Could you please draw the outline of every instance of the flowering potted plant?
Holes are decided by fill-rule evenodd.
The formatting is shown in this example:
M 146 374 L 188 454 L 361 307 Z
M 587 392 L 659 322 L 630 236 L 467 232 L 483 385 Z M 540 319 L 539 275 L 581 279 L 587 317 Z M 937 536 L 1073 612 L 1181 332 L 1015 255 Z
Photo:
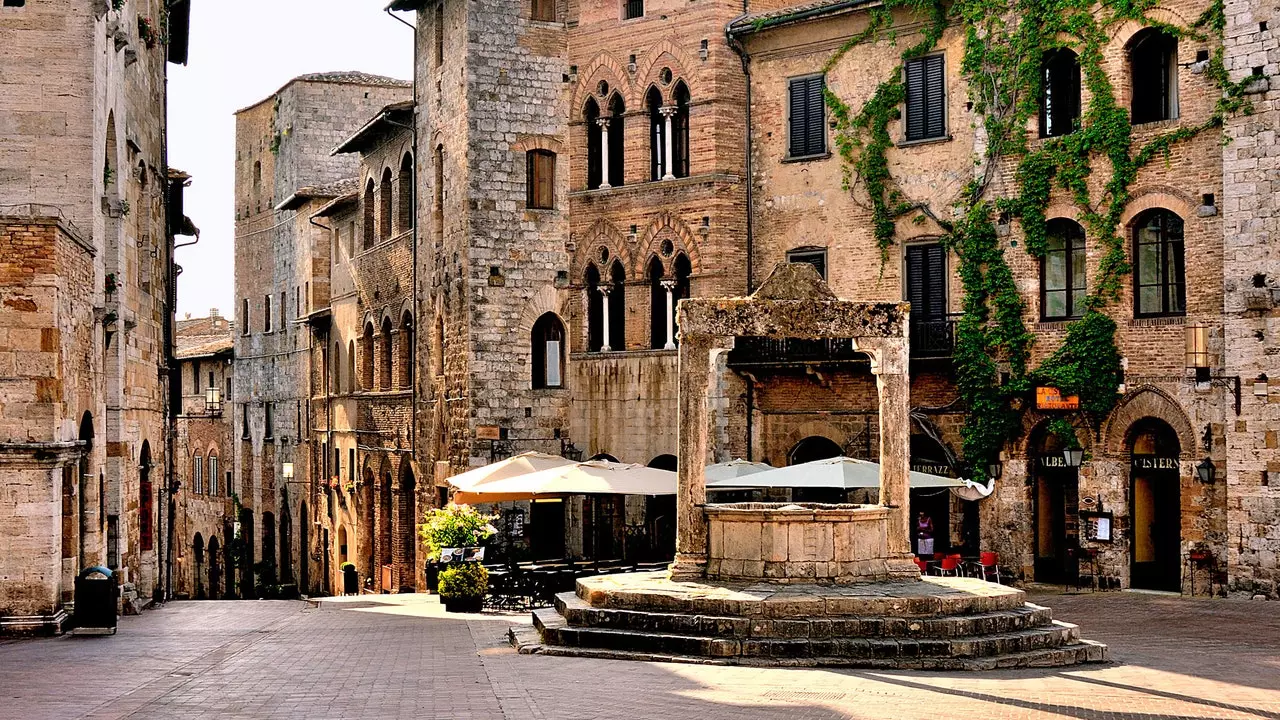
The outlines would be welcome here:
M 154 48 L 159 36 L 154 24 L 150 17 L 139 16 L 138 19 L 138 26 L 139 36 L 148 49 Z
M 426 576 L 428 589 L 435 592 L 440 569 L 440 557 L 442 548 L 474 547 L 497 532 L 492 523 L 494 516 L 483 514 L 468 505 L 450 504 L 443 508 L 433 509 L 426 512 L 419 530 L 428 550 Z M 487 572 L 484 579 L 487 584 Z
M 454 612 L 479 612 L 487 589 L 488 571 L 478 562 L 451 563 L 438 573 L 438 590 L 447 611 Z

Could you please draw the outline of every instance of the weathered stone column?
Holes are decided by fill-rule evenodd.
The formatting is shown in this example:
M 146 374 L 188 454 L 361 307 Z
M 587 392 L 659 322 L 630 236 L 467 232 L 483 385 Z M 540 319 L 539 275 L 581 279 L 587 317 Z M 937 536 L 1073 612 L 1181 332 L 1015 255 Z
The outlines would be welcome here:
M 674 179 L 673 168 L 673 117 L 678 109 L 676 106 L 664 106 L 659 109 L 660 114 L 664 117 L 665 126 L 664 141 L 664 157 L 665 159 L 663 180 L 669 180 Z
M 600 189 L 606 189 L 611 188 L 609 181 L 609 126 L 611 118 L 607 117 L 600 117 L 596 121 L 601 131 L 600 149 L 601 147 L 601 180 Z
M 602 296 L 602 343 L 601 352 L 611 352 L 610 339 L 610 311 L 609 298 L 612 287 L 603 285 L 598 288 Z
M 671 568 L 672 578 L 678 580 L 702 579 L 705 574 L 707 546 L 707 532 L 704 507 L 706 501 L 705 470 L 708 442 L 707 396 L 710 378 L 710 352 L 714 345 L 714 337 L 703 335 L 682 335 L 678 359 L 678 422 L 677 455 L 678 459 L 676 556 Z
M 674 290 L 676 283 L 674 280 L 661 280 L 660 284 L 664 288 L 666 295 L 666 342 L 663 348 L 667 350 L 675 349 L 674 334 Z
M 876 350 L 872 370 L 876 377 L 879 392 L 880 428 L 880 504 L 890 509 L 886 524 L 887 548 L 890 557 L 908 557 L 911 553 L 910 546 L 909 488 L 910 384 L 907 369 L 906 343 L 884 343 Z

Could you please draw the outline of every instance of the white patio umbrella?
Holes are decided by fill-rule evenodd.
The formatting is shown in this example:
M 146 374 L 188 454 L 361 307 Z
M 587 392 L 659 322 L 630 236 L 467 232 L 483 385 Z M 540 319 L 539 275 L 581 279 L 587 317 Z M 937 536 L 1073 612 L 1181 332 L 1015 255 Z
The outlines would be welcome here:
M 774 469 L 771 465 L 765 463 L 749 461 L 738 458 L 705 467 L 705 479 L 709 486 L 714 482 L 736 478 Z
M 585 494 L 663 495 L 676 493 L 676 473 L 635 464 L 617 463 L 601 460 L 592 460 L 474 485 L 471 490 L 454 493 L 454 503 L 484 503 L 531 499 L 539 497 Z
M 528 474 L 552 468 L 578 464 L 563 457 L 537 452 L 525 452 L 491 464 L 470 470 L 448 478 L 449 483 L 459 490 L 469 491 L 482 484 Z
M 776 487 L 803 488 L 836 488 L 845 489 L 880 488 L 880 464 L 846 457 L 837 457 L 768 470 L 739 477 L 707 482 L 707 488 L 753 488 Z M 909 480 L 911 489 L 966 487 L 963 480 L 913 471 L 909 471 Z

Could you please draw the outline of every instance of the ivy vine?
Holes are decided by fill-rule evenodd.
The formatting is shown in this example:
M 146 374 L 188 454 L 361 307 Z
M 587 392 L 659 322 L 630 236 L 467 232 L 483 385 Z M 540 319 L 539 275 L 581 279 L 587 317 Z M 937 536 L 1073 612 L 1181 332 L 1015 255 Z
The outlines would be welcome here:
M 823 93 L 835 126 L 834 144 L 842 160 L 844 189 L 864 192 L 871 210 L 873 231 L 883 264 L 895 239 L 898 220 L 911 214 L 918 223 L 930 218 L 944 231 L 943 244 L 956 253 L 964 293 L 963 311 L 957 323 L 954 356 L 958 392 L 969 409 L 962 435 L 964 455 L 979 481 L 1008 439 L 1021 431 L 1022 399 L 1034 383 L 1050 384 L 1080 397 L 1080 410 L 1097 421 L 1114 407 L 1122 374 L 1114 321 L 1104 311 L 1121 293 L 1123 278 L 1130 270 L 1119 225 L 1138 171 L 1156 158 L 1168 158 L 1173 146 L 1221 126 L 1230 114 L 1251 112 L 1244 92 L 1251 78 L 1232 83 L 1226 73 L 1220 41 L 1225 27 L 1224 0 L 1217 0 L 1187 28 L 1148 17 L 1156 0 L 889 0 L 869 11 L 867 27 L 841 45 L 823 66 L 830 72 L 851 49 L 864 43 L 897 40 L 892 28 L 895 10 L 923 19 L 919 41 L 901 51 L 902 62 L 932 51 L 949 25 L 963 29 L 962 75 L 985 137 L 985 150 L 975 161 L 974 176 L 944 214 L 906 196 L 891 174 L 886 152 L 895 145 L 887 126 L 898 118 L 905 93 L 902 63 L 894 68 L 856 112 L 829 85 Z M 1111 28 L 1129 20 L 1179 37 L 1206 40 L 1211 33 L 1220 43 L 1203 67 L 1203 75 L 1222 91 L 1210 117 L 1198 125 L 1168 130 L 1134 150 L 1129 112 L 1117 103 L 1114 88 L 1104 69 L 1104 54 Z M 1065 343 L 1033 370 L 1028 368 L 1033 337 L 1023 322 L 1025 304 L 1004 255 L 1000 229 L 1016 219 L 1022 230 L 1026 252 L 1041 259 L 1046 251 L 1046 208 L 1056 187 L 1070 197 L 1089 236 L 1103 248 L 1097 272 L 1092 276 L 1082 318 L 1068 323 Z M 1044 52 L 1066 46 L 1076 52 L 1089 100 L 1075 132 L 1029 145 L 1026 128 L 1039 111 Z M 1005 159 L 1017 159 L 1012 193 L 996 198 L 990 186 Z M 1090 181 L 1100 160 L 1111 168 L 1096 198 Z

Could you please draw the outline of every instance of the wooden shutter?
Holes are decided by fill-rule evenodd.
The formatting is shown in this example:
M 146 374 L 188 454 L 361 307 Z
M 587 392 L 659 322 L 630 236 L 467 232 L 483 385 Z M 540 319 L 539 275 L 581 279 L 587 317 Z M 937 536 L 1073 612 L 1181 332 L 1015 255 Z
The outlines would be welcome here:
M 527 153 L 527 207 L 538 209 L 549 209 L 553 207 L 554 199 L 554 178 L 555 154 L 544 150 L 535 150 Z
M 941 137 L 946 135 L 945 118 L 945 97 L 944 58 L 940 54 L 908 61 L 906 65 L 906 140 L 914 140 Z
M 555 21 L 555 0 L 532 0 L 532 19 L 542 21 Z
M 792 80 L 789 85 L 789 156 L 796 157 L 825 153 L 825 103 L 823 95 L 825 80 L 823 76 Z
M 911 305 L 911 313 L 914 319 L 918 320 L 942 318 L 946 313 L 946 283 L 945 272 L 946 262 L 945 251 L 941 245 L 932 244 L 907 247 L 907 298 Z

